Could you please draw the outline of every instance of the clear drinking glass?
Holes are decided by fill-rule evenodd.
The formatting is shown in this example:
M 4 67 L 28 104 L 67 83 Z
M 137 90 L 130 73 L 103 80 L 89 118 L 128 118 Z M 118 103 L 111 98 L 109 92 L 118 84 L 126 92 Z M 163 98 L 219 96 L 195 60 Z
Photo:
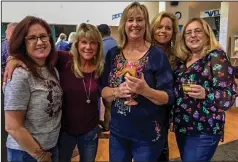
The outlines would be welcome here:
M 183 91 L 185 94 L 189 94 L 187 93 L 191 91 L 191 87 L 190 86 L 195 84 L 198 82 L 190 80 L 185 80 L 182 84 Z

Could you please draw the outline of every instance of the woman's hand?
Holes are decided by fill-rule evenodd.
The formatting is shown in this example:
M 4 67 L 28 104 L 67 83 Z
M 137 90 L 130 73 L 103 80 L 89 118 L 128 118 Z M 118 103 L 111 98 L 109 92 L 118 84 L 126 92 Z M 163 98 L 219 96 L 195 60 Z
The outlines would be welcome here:
M 53 155 L 49 152 L 47 152 L 44 158 L 43 160 L 42 158 L 42 162 L 51 162 L 52 160 L 51 156 Z
M 123 82 L 123 83 L 119 85 L 119 87 L 115 89 L 115 97 L 118 98 L 127 98 L 131 97 L 131 95 L 132 91 L 129 90 L 127 85 L 126 82 Z
M 3 84 L 4 84 L 11 80 L 12 75 L 14 70 L 15 70 L 16 67 L 22 67 L 27 70 L 28 70 L 26 65 L 21 61 L 16 59 L 12 59 L 8 61 L 6 66 L 3 78 Z
M 124 77 L 126 78 L 127 87 L 131 92 L 142 95 L 145 91 L 146 89 L 150 88 L 146 82 L 144 78 L 144 75 L 142 74 L 141 78 L 138 78 L 131 76 Z
M 191 84 L 190 87 L 190 89 L 188 93 L 189 96 L 197 99 L 205 99 L 205 89 L 200 85 Z

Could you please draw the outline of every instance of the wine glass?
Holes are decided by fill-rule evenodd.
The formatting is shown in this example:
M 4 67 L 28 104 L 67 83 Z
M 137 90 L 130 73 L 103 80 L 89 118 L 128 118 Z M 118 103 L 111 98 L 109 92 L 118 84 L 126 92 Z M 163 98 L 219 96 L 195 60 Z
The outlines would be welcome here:
M 127 61 L 124 68 L 125 71 L 124 76 L 125 77 L 131 76 L 139 78 L 140 76 L 137 69 L 138 69 L 139 63 L 139 61 L 137 60 L 127 60 Z M 127 99 L 124 103 L 124 104 L 129 105 L 136 105 L 139 103 L 133 99 L 137 97 L 137 95 L 133 93 L 132 95 L 131 93 L 131 97 L 127 98 Z

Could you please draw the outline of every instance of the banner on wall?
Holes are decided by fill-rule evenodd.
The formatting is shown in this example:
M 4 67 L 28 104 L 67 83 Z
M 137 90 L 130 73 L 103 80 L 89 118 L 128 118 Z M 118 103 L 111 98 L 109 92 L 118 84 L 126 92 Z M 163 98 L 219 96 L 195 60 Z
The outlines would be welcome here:
M 220 9 L 212 9 L 214 10 L 209 10 L 200 12 L 200 18 L 213 17 L 221 16 L 220 15 Z

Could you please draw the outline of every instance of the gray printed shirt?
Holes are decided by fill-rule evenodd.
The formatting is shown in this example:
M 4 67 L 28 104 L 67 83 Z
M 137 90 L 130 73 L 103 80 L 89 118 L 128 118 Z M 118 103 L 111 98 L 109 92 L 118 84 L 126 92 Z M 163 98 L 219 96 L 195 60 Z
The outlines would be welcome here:
M 5 111 L 12 110 L 21 110 L 26 111 L 24 126 L 31 134 L 36 141 L 40 144 L 43 149 L 47 150 L 55 146 L 57 143 L 58 138 L 61 125 L 61 121 L 62 109 L 61 111 L 62 103 L 62 90 L 58 80 L 50 74 L 48 70 L 44 67 L 40 69 L 42 74 L 46 80 L 40 80 L 33 77 L 32 73 L 22 68 L 15 68 L 11 81 L 7 83 L 3 89 L 5 96 L 4 103 L 4 107 Z M 8 135 L 7 142 L 7 147 L 12 149 L 23 150 L 21 147 L 11 135 Z

